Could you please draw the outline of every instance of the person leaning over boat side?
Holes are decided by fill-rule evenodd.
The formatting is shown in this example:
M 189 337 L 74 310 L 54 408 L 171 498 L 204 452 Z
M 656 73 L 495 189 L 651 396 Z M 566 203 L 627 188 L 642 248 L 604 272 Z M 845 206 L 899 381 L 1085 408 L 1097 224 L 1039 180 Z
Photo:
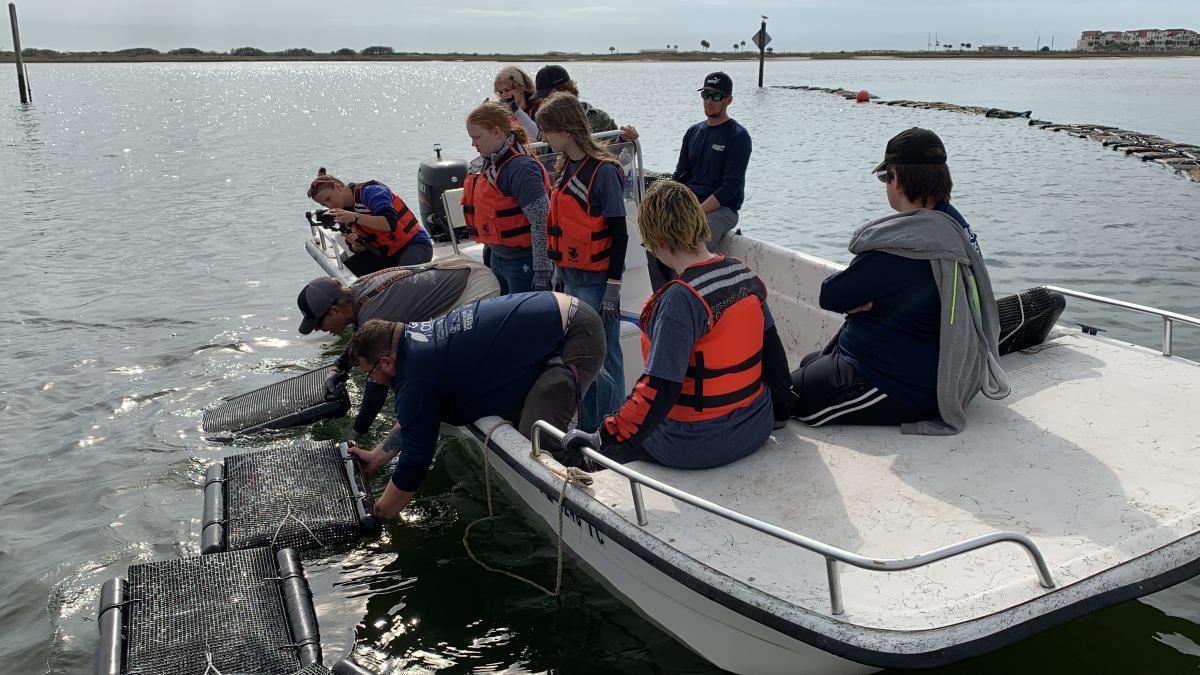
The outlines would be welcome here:
M 505 66 L 497 74 L 494 81 L 494 92 L 502 104 L 508 105 L 514 120 L 524 128 L 530 140 L 538 137 L 538 128 L 533 118 L 536 112 L 531 100 L 536 90 L 533 79 L 524 71 L 516 66 Z
M 499 280 L 502 294 L 551 289 L 552 265 L 546 253 L 546 220 L 549 210 L 550 179 L 543 165 L 525 150 L 524 144 L 530 140 L 523 128 L 512 120 L 507 106 L 494 102 L 484 102 L 467 116 L 466 127 L 473 145 L 481 154 L 465 180 L 461 202 L 467 228 L 477 242 L 485 244 L 485 261 Z
M 432 240 L 402 199 L 384 184 L 373 180 L 360 183 L 346 183 L 330 175 L 321 166 L 308 191 L 308 197 L 327 208 L 331 216 L 339 223 L 351 225 L 352 231 L 344 236 L 353 254 L 345 260 L 345 266 L 358 276 L 391 267 L 424 263 L 432 259 Z
M 840 331 L 825 350 L 807 355 L 791 377 L 799 401 L 792 414 L 813 427 L 829 423 L 901 426 L 904 433 L 956 434 L 966 426 L 965 407 L 980 390 L 990 399 L 1004 398 L 1010 388 L 998 361 L 998 315 L 988 272 L 966 223 L 937 205 L 948 205 L 951 182 L 944 145 L 936 133 L 914 127 L 892 138 L 875 172 L 885 184 L 889 204 L 897 213 L 865 224 L 852 235 L 849 250 L 856 255 L 846 269 L 823 280 L 819 306 L 848 315 Z
M 546 99 L 537 112 L 538 124 L 551 149 L 559 155 L 555 169 L 557 180 L 551 194 L 551 206 L 547 229 L 549 256 L 555 266 L 556 275 L 566 293 L 579 298 L 601 314 L 607 338 L 607 353 L 602 370 L 584 397 L 580 425 L 585 431 L 595 431 L 604 417 L 616 411 L 625 392 L 623 357 L 620 342 L 620 293 L 628 240 L 622 168 L 616 158 L 590 136 L 583 108 L 576 97 L 567 93 L 555 93 Z
M 359 278 L 350 286 L 328 276 L 319 277 L 309 282 L 298 295 L 297 303 L 303 317 L 298 329 L 301 334 L 310 334 L 314 329 L 340 336 L 347 326 L 355 328 L 372 319 L 400 322 L 427 321 L 474 301 L 498 296 L 500 291 L 497 280 L 488 268 L 463 256 L 447 256 L 423 265 L 385 269 Z M 368 380 L 353 427 L 355 438 L 366 433 L 385 403 L 388 388 Z M 347 347 L 336 363 L 336 372 L 327 378 L 326 389 L 333 390 L 346 379 L 352 365 Z
M 794 401 L 784 349 L 767 304 L 767 289 L 756 273 L 736 258 L 711 253 L 704 244 L 711 234 L 696 196 L 684 185 L 667 179 L 651 186 L 638 210 L 638 225 L 644 244 L 679 275 L 649 298 L 641 312 L 642 345 L 646 368 L 618 413 L 607 418 L 596 435 L 572 429 L 564 440 L 567 463 L 588 466 L 576 452 L 584 444 L 620 462 L 644 459 L 676 468 L 699 469 L 721 466 L 750 454 L 763 444 L 776 426 L 785 424 Z
M 399 455 L 390 483 L 375 506 L 377 516 L 394 517 L 408 504 L 431 466 L 441 423 L 463 425 L 492 414 L 519 419 L 518 428 L 528 439 L 534 422 L 540 419 L 564 429 L 576 411 L 580 389 L 587 387 L 601 366 L 605 350 L 603 328 L 595 310 L 562 293 L 538 292 L 505 296 L 472 303 L 429 322 L 402 324 L 374 320 L 366 322 L 355 334 L 350 343 L 350 357 L 374 382 L 395 387 L 397 423 L 384 441 L 370 451 L 354 446 L 349 450 L 361 458 L 368 473 L 377 470 L 393 456 Z
M 579 93 L 577 84 L 563 67 L 558 65 L 550 65 L 539 69 L 536 78 L 536 89 L 533 99 L 536 120 L 536 112 L 545 101 L 554 93 L 568 93 L 579 99 Z M 585 112 L 590 134 L 617 130 L 618 126 L 608 113 L 585 102 L 579 101 Z M 614 139 L 610 139 L 608 143 L 623 142 L 630 142 L 639 138 L 639 134 L 633 125 L 620 126 L 622 134 Z M 544 140 L 540 135 L 537 140 Z
M 712 234 L 707 246 L 713 249 L 738 222 L 738 213 L 744 201 L 745 176 L 753 147 L 749 132 L 728 114 L 728 108 L 733 101 L 733 84 L 730 76 L 722 72 L 714 72 L 705 77 L 703 87 L 699 90 L 706 119 L 690 127 L 684 135 L 673 179 L 683 183 L 697 195 Z M 672 276 L 672 270 L 651 256 L 648 260 L 652 286 L 656 290 Z

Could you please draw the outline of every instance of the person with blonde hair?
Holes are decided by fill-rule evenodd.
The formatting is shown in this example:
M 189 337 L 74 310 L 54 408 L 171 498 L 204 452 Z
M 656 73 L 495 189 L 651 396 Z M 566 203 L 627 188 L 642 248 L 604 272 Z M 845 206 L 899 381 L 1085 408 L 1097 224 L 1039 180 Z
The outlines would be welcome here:
M 524 128 L 531 139 L 538 137 L 537 125 L 533 118 L 536 112 L 536 108 L 531 101 L 536 91 L 534 81 L 527 73 L 517 66 L 505 66 L 497 74 L 494 81 L 494 93 L 503 104 L 508 105 L 514 119 Z
M 469 113 L 466 120 L 467 132 L 480 157 L 472 166 L 465 181 L 462 200 L 465 221 L 472 238 L 485 245 L 485 260 L 499 281 L 503 294 L 551 289 L 552 265 L 547 255 L 546 222 L 550 207 L 549 195 L 550 179 L 543 165 L 524 148 L 529 139 L 525 130 L 513 120 L 508 107 L 496 102 L 484 102 Z
M 700 469 L 724 465 L 755 452 L 777 427 L 786 423 L 794 399 L 785 354 L 767 304 L 767 289 L 756 273 L 738 259 L 709 252 L 706 243 L 712 235 L 697 197 L 686 185 L 668 179 L 655 184 L 645 195 L 638 212 L 638 226 L 645 247 L 678 274 L 645 302 L 640 319 L 645 369 L 619 411 L 606 418 L 595 435 L 574 429 L 564 440 L 571 463 L 590 468 L 577 449 L 586 445 L 620 462 L 646 460 L 677 468 Z
M 608 348 L 603 370 L 585 396 L 580 428 L 594 432 L 604 417 L 617 409 L 624 394 L 624 369 L 620 341 L 620 293 L 628 238 L 624 197 L 623 172 L 617 159 L 591 137 L 583 108 L 575 95 L 556 93 L 546 99 L 537 112 L 538 125 L 551 149 L 559 155 L 555 169 L 557 180 L 551 193 L 548 229 L 549 256 L 566 293 L 579 298 L 599 312 L 604 322 Z
M 325 167 L 321 167 L 307 192 L 309 198 L 327 208 L 336 222 L 350 225 L 352 231 L 344 237 L 353 254 L 345 260 L 346 267 L 358 277 L 386 268 L 424 263 L 432 260 L 432 240 L 402 199 L 383 183 L 373 180 L 360 183 L 346 183 L 327 173 Z

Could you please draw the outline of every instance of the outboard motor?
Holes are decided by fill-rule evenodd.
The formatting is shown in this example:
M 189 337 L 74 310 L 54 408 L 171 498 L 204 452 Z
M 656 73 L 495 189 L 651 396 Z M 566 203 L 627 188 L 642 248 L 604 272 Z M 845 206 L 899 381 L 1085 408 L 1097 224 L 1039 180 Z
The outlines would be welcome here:
M 418 184 L 420 215 L 422 223 L 435 242 L 450 242 L 449 221 L 442 202 L 442 196 L 445 191 L 463 187 L 468 167 L 467 162 L 462 160 L 442 159 L 440 145 L 434 144 L 436 158 L 426 159 L 420 165 L 418 173 Z

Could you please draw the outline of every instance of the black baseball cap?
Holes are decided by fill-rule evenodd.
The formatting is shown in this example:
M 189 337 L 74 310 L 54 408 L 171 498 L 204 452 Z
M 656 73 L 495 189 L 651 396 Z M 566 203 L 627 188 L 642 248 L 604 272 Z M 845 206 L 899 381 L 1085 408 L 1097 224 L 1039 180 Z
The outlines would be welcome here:
M 913 127 L 898 134 L 889 140 L 886 146 L 884 159 L 871 172 L 883 171 L 889 164 L 945 164 L 947 157 L 945 147 L 941 140 L 934 132 L 917 127 Z
M 533 99 L 540 99 L 549 95 L 554 87 L 570 81 L 570 77 L 566 69 L 558 65 L 549 65 L 541 68 L 536 74 L 535 83 L 536 90 Z
M 705 76 L 704 85 L 699 91 L 707 90 L 713 92 L 731 96 L 733 92 L 733 83 L 731 77 L 725 73 L 718 71 Z
M 321 322 L 330 309 L 334 306 L 341 297 L 343 287 L 340 282 L 330 277 L 325 276 L 313 280 L 304 287 L 298 296 L 297 303 L 303 317 L 298 329 L 301 334 L 310 334 Z

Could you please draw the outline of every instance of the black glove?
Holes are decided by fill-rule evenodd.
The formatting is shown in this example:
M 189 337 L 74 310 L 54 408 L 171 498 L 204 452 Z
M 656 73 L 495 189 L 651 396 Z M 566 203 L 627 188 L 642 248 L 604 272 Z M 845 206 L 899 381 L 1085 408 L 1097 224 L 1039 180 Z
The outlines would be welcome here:
M 342 371 L 335 371 L 324 380 L 324 396 L 326 401 L 331 401 L 339 399 L 343 395 L 344 389 L 344 383 L 348 380 L 349 373 Z
M 584 447 L 588 447 L 595 450 L 599 450 L 601 444 L 600 437 L 598 432 L 589 433 L 578 429 L 573 429 L 566 432 L 562 442 L 563 447 L 569 450 L 575 451 L 579 451 Z
M 606 283 L 606 287 L 601 306 L 601 317 L 606 322 L 619 321 L 621 317 L 620 306 L 620 301 L 621 287 L 619 283 Z
M 532 287 L 533 291 L 548 291 L 552 290 L 552 273 L 548 270 L 535 270 L 533 276 Z
M 513 114 L 517 113 L 518 107 L 514 97 L 508 97 L 501 100 L 503 103 L 507 104 Z

